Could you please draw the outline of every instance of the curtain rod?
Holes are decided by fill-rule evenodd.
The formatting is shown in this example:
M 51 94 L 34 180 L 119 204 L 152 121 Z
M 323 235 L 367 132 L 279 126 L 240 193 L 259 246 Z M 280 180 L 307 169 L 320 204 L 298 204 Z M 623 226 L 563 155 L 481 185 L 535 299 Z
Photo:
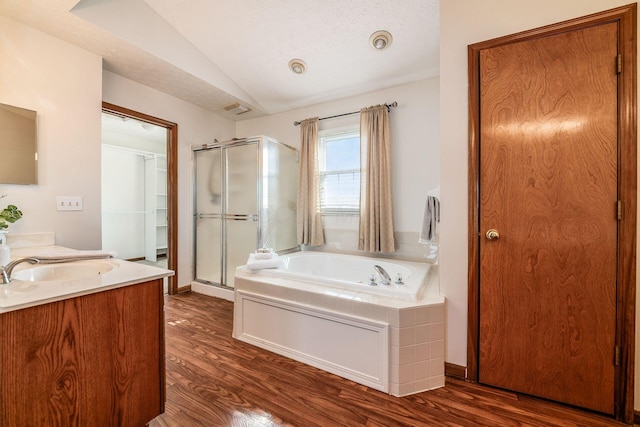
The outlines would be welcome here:
M 323 120 L 335 118 L 349 115 L 358 114 L 361 112 L 359 111 L 354 111 L 356 112 L 352 112 L 346 113 L 330 116 L 320 118 L 317 120 Z M 385 103 L 384 106 L 386 106 L 388 111 L 390 111 L 390 108 L 395 107 L 398 105 L 396 101 L 393 102 L 388 104 Z M 294 121 L 294 126 L 297 126 L 301 124 L 301 121 Z

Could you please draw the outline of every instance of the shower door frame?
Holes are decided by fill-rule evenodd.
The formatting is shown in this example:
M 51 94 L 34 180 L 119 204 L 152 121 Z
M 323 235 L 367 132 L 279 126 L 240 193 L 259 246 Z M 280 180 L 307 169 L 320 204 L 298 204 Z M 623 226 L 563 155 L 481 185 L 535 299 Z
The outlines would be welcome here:
M 256 212 L 252 215 L 232 215 L 226 213 L 227 205 L 227 166 L 225 150 L 246 145 L 254 145 L 256 150 L 256 168 L 258 177 L 262 176 L 262 144 L 264 137 L 252 137 L 210 144 L 205 144 L 200 147 L 193 148 L 194 160 L 193 177 L 194 223 L 193 263 L 194 280 L 226 289 L 234 289 L 227 285 L 227 229 L 225 220 L 248 221 L 257 222 L 256 247 L 261 247 L 263 231 L 260 212 L 262 205 L 262 196 L 261 179 L 256 180 Z M 221 257 L 220 282 L 214 282 L 198 277 L 197 254 L 198 235 L 197 230 L 197 220 L 203 217 L 197 210 L 197 164 L 195 157 L 198 152 L 219 149 L 221 154 L 220 180 L 221 184 L 221 213 L 207 218 L 221 220 L 221 236 L 220 249 Z M 247 218 L 239 218 L 245 216 Z

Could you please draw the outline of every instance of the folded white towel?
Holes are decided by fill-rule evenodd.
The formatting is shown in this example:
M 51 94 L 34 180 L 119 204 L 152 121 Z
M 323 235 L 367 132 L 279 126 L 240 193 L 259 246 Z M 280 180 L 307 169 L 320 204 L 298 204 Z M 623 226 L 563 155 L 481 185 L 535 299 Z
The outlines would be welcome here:
M 116 252 L 111 251 L 91 250 L 75 250 L 71 251 L 60 251 L 42 252 L 34 254 L 33 257 L 43 260 L 53 261 L 56 260 L 64 260 L 71 259 L 75 260 L 92 259 L 104 259 L 113 258 L 116 256 Z
M 271 259 L 275 256 L 277 256 L 278 255 L 274 252 L 272 248 L 258 248 L 254 254 L 254 258 L 257 260 L 266 260 Z
M 273 256 L 269 259 L 257 259 L 255 253 L 250 254 L 246 265 L 248 269 L 255 270 L 265 269 L 272 268 L 276 268 L 280 267 L 282 263 L 281 258 L 277 254 L 273 254 Z

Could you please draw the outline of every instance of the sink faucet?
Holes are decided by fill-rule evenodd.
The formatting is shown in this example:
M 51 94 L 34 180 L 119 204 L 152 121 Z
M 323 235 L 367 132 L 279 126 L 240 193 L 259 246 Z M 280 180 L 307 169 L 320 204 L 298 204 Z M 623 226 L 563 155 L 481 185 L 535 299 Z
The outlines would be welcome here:
M 381 278 L 382 284 L 386 285 L 390 285 L 391 283 L 391 279 L 389 275 L 385 269 L 382 266 L 378 265 L 374 265 L 374 268 Z
M 24 262 L 28 262 L 31 264 L 36 264 L 40 262 L 40 260 L 36 258 L 30 257 L 23 258 L 19 258 L 11 262 L 5 266 L 0 266 L 0 284 L 8 285 L 11 281 L 11 274 L 15 266 L 19 264 Z

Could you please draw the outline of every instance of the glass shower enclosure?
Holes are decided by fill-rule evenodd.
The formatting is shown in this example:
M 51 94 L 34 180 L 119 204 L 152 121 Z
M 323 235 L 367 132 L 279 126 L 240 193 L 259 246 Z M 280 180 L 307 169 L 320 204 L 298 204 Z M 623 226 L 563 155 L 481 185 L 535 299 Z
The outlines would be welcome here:
M 233 287 L 235 267 L 245 264 L 250 253 L 261 247 L 268 247 L 280 252 L 296 249 L 296 208 L 298 153 L 296 149 L 265 136 L 260 136 L 210 144 L 193 148 L 195 165 L 194 225 L 195 281 L 218 286 Z

